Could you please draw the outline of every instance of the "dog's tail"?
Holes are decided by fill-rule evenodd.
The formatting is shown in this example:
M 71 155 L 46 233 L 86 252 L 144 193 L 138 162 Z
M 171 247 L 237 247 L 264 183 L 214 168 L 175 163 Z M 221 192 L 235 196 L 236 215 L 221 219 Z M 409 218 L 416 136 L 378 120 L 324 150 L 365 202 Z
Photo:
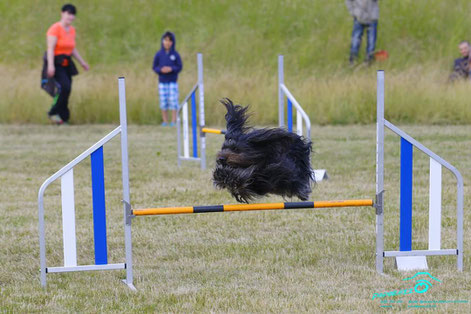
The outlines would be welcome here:
M 248 119 L 247 113 L 249 106 L 243 107 L 240 105 L 234 105 L 232 101 L 228 98 L 225 98 L 219 101 L 226 107 L 227 111 L 225 118 L 227 124 L 226 129 L 227 127 L 227 134 L 237 135 L 244 133 L 250 128 L 245 125 Z

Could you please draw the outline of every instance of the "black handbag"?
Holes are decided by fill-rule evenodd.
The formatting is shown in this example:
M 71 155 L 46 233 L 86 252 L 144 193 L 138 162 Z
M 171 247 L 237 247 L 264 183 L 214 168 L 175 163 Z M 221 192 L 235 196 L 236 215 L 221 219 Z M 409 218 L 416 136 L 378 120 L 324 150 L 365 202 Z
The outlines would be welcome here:
M 61 87 L 59 83 L 53 78 L 47 78 L 47 77 L 41 79 L 41 88 L 47 92 L 50 96 L 54 98 L 55 97 L 60 93 Z
M 41 88 L 47 92 L 50 96 L 54 98 L 59 94 L 61 90 L 61 86 L 53 77 L 49 78 L 47 75 L 47 52 L 45 52 L 43 56 L 43 66 L 41 76 Z M 63 66 L 65 60 L 67 64 L 66 68 L 70 76 L 78 75 L 78 71 L 75 65 L 70 56 L 63 55 L 59 55 L 54 57 L 54 62 L 56 67 L 59 66 Z
M 40 83 L 41 88 L 47 92 L 51 97 L 56 97 L 60 92 L 61 87 L 59 83 L 53 78 L 48 78 L 47 73 L 47 54 L 45 53 L 43 57 L 43 66 L 41 76 L 41 85 Z

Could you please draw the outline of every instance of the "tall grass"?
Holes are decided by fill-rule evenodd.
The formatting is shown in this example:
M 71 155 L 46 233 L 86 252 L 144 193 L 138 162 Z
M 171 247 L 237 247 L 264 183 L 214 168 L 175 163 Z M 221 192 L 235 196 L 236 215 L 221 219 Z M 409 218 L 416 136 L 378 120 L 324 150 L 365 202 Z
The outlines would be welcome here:
M 427 0 L 380 1 L 380 19 L 377 48 L 389 50 L 390 60 L 365 68 L 349 69 L 347 63 L 352 20 L 342 0 L 254 1 L 99 1 L 75 1 L 78 8 L 76 26 L 78 33 L 78 48 L 92 67 L 91 71 L 75 78 L 71 101 L 72 123 L 104 123 L 117 121 L 116 77 L 123 74 L 127 77 L 130 118 L 133 123 L 157 123 L 160 118 L 157 102 L 156 77 L 150 68 L 153 55 L 158 48 L 160 35 L 168 28 L 177 34 L 177 48 L 183 57 L 184 69 L 180 77 L 181 96 L 187 92 L 196 79 L 195 53 L 204 52 L 207 114 L 208 123 L 222 124 L 222 111 L 216 101 L 222 97 L 229 97 L 239 102 L 252 104 L 256 113 L 253 120 L 260 124 L 275 124 L 277 119 L 276 55 L 285 53 L 286 83 L 315 123 L 324 124 L 368 123 L 374 121 L 375 70 L 383 67 L 386 71 L 388 118 L 401 122 L 422 123 L 470 123 L 471 110 L 467 104 L 468 84 L 446 85 L 446 80 L 452 60 L 457 54 L 456 44 L 466 37 L 471 24 L 465 13 L 471 10 L 471 2 L 464 0 L 449 1 Z M 45 33 L 49 25 L 58 20 L 61 1 L 9 1 L 0 2 L 0 71 L 0 123 L 47 123 L 46 112 L 51 101 L 38 87 L 42 53 L 45 48 Z
M 468 102 L 471 88 L 468 82 L 451 85 L 445 84 L 446 71 L 425 71 L 429 67 L 415 66 L 408 70 L 386 72 L 386 117 L 393 121 L 403 123 L 438 124 L 466 124 L 471 122 L 471 107 Z M 107 68 L 84 74 L 75 79 L 70 103 L 73 123 L 109 123 L 118 121 L 117 76 L 126 75 L 129 118 L 131 123 L 152 124 L 160 122 L 156 79 L 149 71 L 141 72 L 132 66 L 114 67 L 114 71 Z M 285 83 L 308 113 L 313 123 L 320 124 L 338 124 L 371 123 L 375 121 L 376 87 L 376 75 L 374 69 L 366 69 L 352 73 L 342 73 L 321 77 L 314 76 L 302 77 L 298 74 L 288 74 Z M 223 125 L 224 108 L 217 101 L 223 97 L 228 97 L 239 103 L 251 105 L 253 114 L 252 121 L 259 125 L 275 124 L 278 118 L 277 109 L 277 80 L 276 71 L 269 72 L 258 72 L 251 75 L 242 73 L 236 74 L 218 70 L 205 72 L 205 100 L 207 125 Z M 10 67 L 1 66 L 0 70 L 7 75 L 0 78 L 0 93 L 2 97 L 0 101 L 0 123 L 47 123 L 47 111 L 52 100 L 39 89 L 38 71 L 26 69 L 18 72 Z M 181 98 L 196 83 L 196 70 L 193 66 L 182 75 L 180 82 Z

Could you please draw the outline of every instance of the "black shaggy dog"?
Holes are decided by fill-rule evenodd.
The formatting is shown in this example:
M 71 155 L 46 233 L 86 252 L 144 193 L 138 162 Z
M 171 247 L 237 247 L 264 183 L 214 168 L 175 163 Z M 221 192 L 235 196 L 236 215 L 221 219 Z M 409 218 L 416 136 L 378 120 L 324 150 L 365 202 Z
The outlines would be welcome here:
M 254 129 L 246 125 L 248 117 L 247 112 L 248 108 L 233 104 L 231 100 L 226 98 L 220 101 L 228 109 L 225 117 L 227 124 L 227 129 L 224 142 L 221 151 L 217 154 L 216 167 L 213 173 L 213 180 L 215 187 L 228 189 L 238 202 L 248 202 L 253 199 L 270 193 L 288 197 L 296 196 L 302 200 L 307 200 L 311 192 L 311 184 L 314 180 L 312 169 L 310 165 L 311 141 L 280 128 L 274 128 Z

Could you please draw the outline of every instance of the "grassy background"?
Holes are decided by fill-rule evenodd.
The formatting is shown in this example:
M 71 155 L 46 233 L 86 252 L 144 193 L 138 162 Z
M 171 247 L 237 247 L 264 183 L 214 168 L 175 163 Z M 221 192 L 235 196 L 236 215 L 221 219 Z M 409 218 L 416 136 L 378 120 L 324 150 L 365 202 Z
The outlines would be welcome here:
M 395 272 L 393 259 L 385 259 L 385 277 L 375 272 L 375 216 L 373 208 L 350 208 L 236 213 L 146 217 L 133 219 L 134 271 L 138 293 L 132 293 L 120 281 L 125 275 L 123 271 L 54 274 L 48 275 L 48 290 L 41 289 L 39 282 L 39 261 L 37 209 L 37 190 L 45 179 L 112 129 L 113 125 L 90 125 L 65 127 L 0 125 L 0 252 L 0 309 L 9 312 L 230 312 L 379 312 L 380 302 L 372 300 L 372 294 L 410 287 L 400 280 L 415 273 Z M 202 172 L 194 163 L 176 167 L 175 132 L 168 128 L 134 125 L 129 128 L 129 145 L 131 200 L 134 208 L 154 206 L 175 206 L 234 203 L 227 191 L 217 191 L 211 185 L 211 171 Z M 374 197 L 375 188 L 375 125 L 360 126 L 317 126 L 312 130 L 315 141 L 314 167 L 328 169 L 331 178 L 313 188 L 312 200 Z M 457 273 L 455 257 L 433 257 L 428 260 L 431 274 L 443 281 L 423 295 L 413 295 L 393 300 L 470 300 L 470 279 L 471 252 L 470 198 L 465 197 L 464 244 L 464 273 Z M 120 145 L 117 139 L 104 146 L 109 263 L 124 262 L 121 192 Z M 405 130 L 460 169 L 466 183 L 471 179 L 469 152 L 471 126 L 406 126 Z M 399 138 L 387 131 L 385 142 L 385 249 L 398 249 Z M 93 235 L 89 159 L 74 170 L 79 265 L 93 263 Z M 426 249 L 428 236 L 428 157 L 418 153 L 414 158 L 414 194 L 413 249 Z M 60 182 L 55 182 L 45 193 L 48 266 L 60 266 L 63 262 L 60 204 Z M 452 175 L 444 170 L 442 248 L 453 248 L 456 244 L 456 184 Z M 223 138 L 208 134 L 208 168 L 214 167 L 214 156 Z M 440 305 L 438 309 L 452 313 L 470 313 L 469 304 Z M 260 201 L 275 202 L 283 201 L 278 197 L 269 197 Z M 465 185 L 465 195 L 470 193 L 470 185 Z M 404 304 L 397 309 L 407 309 Z
M 378 312 L 380 303 L 371 300 L 372 294 L 406 288 L 401 279 L 407 275 L 395 271 L 392 259 L 385 260 L 385 277 L 376 274 L 374 264 L 374 213 L 371 209 L 299 210 L 288 212 L 260 212 L 144 218 L 133 221 L 135 280 L 139 293 L 131 293 L 118 280 L 125 277 L 122 271 L 49 275 L 48 291 L 39 287 L 39 254 L 37 230 L 37 191 L 42 181 L 114 127 L 90 124 L 118 122 L 116 77 L 127 76 L 128 116 L 132 124 L 129 135 L 131 195 L 133 207 L 234 203 L 227 193 L 212 189 L 210 172 L 201 172 L 194 164 L 176 168 L 175 131 L 152 126 L 161 120 L 157 107 L 156 78 L 150 68 L 161 35 L 167 28 L 175 31 L 185 68 L 180 77 L 181 96 L 194 84 L 196 76 L 195 53 L 204 52 L 207 124 L 222 125 L 223 113 L 216 100 L 226 96 L 253 107 L 253 121 L 260 125 L 277 123 L 276 55 L 285 54 L 286 83 L 317 125 L 311 130 L 315 141 L 314 167 L 328 169 L 331 179 L 314 187 L 313 199 L 365 198 L 374 196 L 375 154 L 375 127 L 367 124 L 375 120 L 375 70 L 386 69 L 386 118 L 406 124 L 469 124 L 471 117 L 469 98 L 471 88 L 467 82 L 451 85 L 445 84 L 453 57 L 457 57 L 456 44 L 469 35 L 471 3 L 465 0 L 382 0 L 377 48 L 389 50 L 390 60 L 368 67 L 348 68 L 347 61 L 352 21 L 342 0 L 247 1 L 77 1 L 78 48 L 93 69 L 75 78 L 71 100 L 72 121 L 75 126 L 60 128 L 16 123 L 46 124 L 50 99 L 39 88 L 39 77 L 47 27 L 58 19 L 62 1 L 0 1 L 0 124 L 0 139 L 0 310 L 10 312 L 128 312 L 294 312 L 305 311 Z M 470 295 L 470 213 L 464 210 L 465 273 L 456 273 L 454 257 L 430 257 L 431 273 L 443 281 L 423 296 L 413 295 L 403 300 L 468 300 Z M 460 169 L 467 183 L 470 179 L 470 126 L 404 126 L 412 135 Z M 119 144 L 117 140 L 105 146 L 109 260 L 113 263 L 124 261 Z M 89 160 L 74 170 L 79 264 L 94 262 Z M 398 248 L 399 140 L 390 133 L 386 138 L 386 172 L 385 247 L 392 250 Z M 414 158 L 414 249 L 427 248 L 428 158 L 418 153 Z M 47 252 L 48 266 L 62 265 L 60 198 L 60 186 L 56 182 L 46 192 Z M 455 247 L 455 182 L 450 173 L 444 173 L 443 216 L 443 248 Z M 221 143 L 221 137 L 209 135 L 207 156 L 213 156 Z M 450 312 L 470 313 L 470 305 L 443 305 L 438 308 Z M 345 127 L 325 124 L 366 124 Z M 262 201 L 282 201 L 276 196 Z M 465 210 L 470 207 L 469 198 L 465 197 Z M 469 195 L 469 186 L 465 184 L 465 195 Z
M 277 54 L 285 54 L 286 83 L 316 124 L 374 123 L 373 102 L 375 98 L 375 71 L 379 68 L 386 69 L 387 97 L 387 119 L 404 123 L 465 124 L 471 122 L 471 108 L 468 104 L 469 84 L 465 83 L 450 86 L 445 83 L 454 57 L 458 56 L 457 43 L 468 36 L 471 22 L 468 18 L 471 8 L 468 0 L 380 0 L 380 18 L 377 48 L 389 50 L 390 60 L 368 67 L 349 68 L 347 62 L 352 22 L 343 0 L 251 1 L 127 1 L 105 0 L 101 1 L 79 0 L 74 2 L 78 9 L 76 24 L 78 48 L 92 67 L 91 71 L 75 78 L 70 104 L 73 123 L 108 123 L 117 121 L 116 77 L 126 75 L 129 88 L 128 96 L 135 109 L 129 114 L 132 123 L 156 124 L 160 121 L 157 103 L 156 76 L 151 70 L 152 57 L 158 48 L 161 34 L 168 28 L 176 33 L 178 50 L 183 57 L 184 69 L 180 77 L 181 97 L 189 90 L 196 80 L 196 52 L 204 53 L 207 124 L 222 124 L 222 111 L 216 100 L 225 97 L 254 106 L 257 123 L 272 124 L 277 120 L 277 64 Z M 0 123 L 47 123 L 46 113 L 52 100 L 39 88 L 39 76 L 47 28 L 58 19 L 62 1 L 6 1 L 0 2 L 0 73 Z

